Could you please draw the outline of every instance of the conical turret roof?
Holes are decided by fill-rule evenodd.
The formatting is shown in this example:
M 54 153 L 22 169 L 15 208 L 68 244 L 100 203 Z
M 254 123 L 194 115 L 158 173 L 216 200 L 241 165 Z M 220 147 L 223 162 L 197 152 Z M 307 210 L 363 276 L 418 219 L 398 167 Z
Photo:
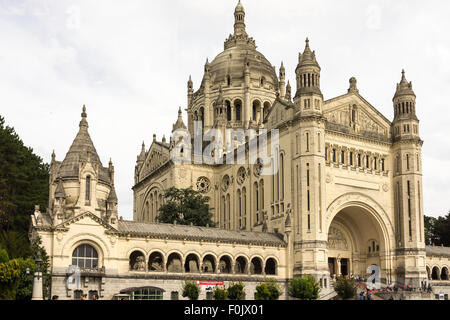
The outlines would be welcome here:
M 87 161 L 89 157 L 90 162 L 95 162 L 99 164 L 99 168 L 102 169 L 103 167 L 99 157 L 90 136 L 88 132 L 88 126 L 87 119 L 86 108 L 87 107 L 83 106 L 82 118 L 79 125 L 79 130 L 67 154 L 60 167 L 59 172 L 60 177 L 64 178 L 73 177 L 78 177 L 79 171 L 79 163 L 81 159 Z
M 179 129 L 187 129 L 187 128 L 183 121 L 182 116 L 182 112 L 181 107 L 179 107 L 178 116 L 178 118 L 176 122 L 173 126 L 173 128 L 172 132 Z
M 412 82 L 408 82 L 406 79 L 404 70 L 402 70 L 402 77 L 400 83 L 397 84 L 396 92 L 394 98 L 394 99 L 400 96 L 407 95 L 411 95 L 415 97 L 415 94 L 412 88 Z
M 299 54 L 299 62 L 298 67 L 309 66 L 316 66 L 320 68 L 320 67 L 316 59 L 315 52 L 316 51 L 311 51 L 309 44 L 309 40 L 307 37 L 305 43 L 306 41 L 305 48 L 303 54 Z

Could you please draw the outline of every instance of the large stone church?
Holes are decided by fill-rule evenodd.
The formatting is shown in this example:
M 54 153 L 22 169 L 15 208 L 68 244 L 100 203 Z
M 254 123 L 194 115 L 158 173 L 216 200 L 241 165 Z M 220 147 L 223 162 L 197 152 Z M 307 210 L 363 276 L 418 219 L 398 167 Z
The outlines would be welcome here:
M 214 129 L 224 133 L 226 145 L 236 149 L 243 147 L 245 160 L 243 164 L 225 162 L 212 164 L 174 161 L 171 156 L 178 147 L 179 141 L 172 137 L 158 142 L 155 135 L 148 150 L 143 143 L 135 168 L 133 221 L 126 221 L 119 217 L 114 181 L 114 167 L 111 161 L 104 167 L 88 133 L 87 111 L 84 106 L 78 134 L 62 162 L 52 155 L 48 212 L 40 212 L 38 206 L 32 216 L 31 237 L 39 235 L 51 261 L 52 293 L 63 299 L 78 299 L 82 293 L 98 293 L 102 299 L 111 299 L 118 294 L 127 294 L 133 299 L 181 299 L 183 279 L 192 279 L 204 284 L 245 282 L 246 299 L 253 299 L 256 286 L 268 278 L 275 278 L 283 289 L 282 299 L 287 299 L 286 283 L 294 277 L 313 275 L 320 284 L 323 299 L 332 291 L 332 277 L 340 275 L 357 275 L 368 277 L 368 267 L 377 265 L 382 284 L 411 284 L 417 287 L 430 281 L 439 289 L 447 286 L 450 249 L 425 246 L 422 173 L 422 141 L 419 134 L 419 120 L 416 115 L 416 96 L 403 71 L 400 81 L 393 89 L 394 120 L 389 120 L 359 94 L 355 77 L 350 79 L 348 92 L 325 101 L 321 91 L 321 68 L 307 38 L 304 50 L 298 56 L 295 91 L 285 79 L 285 69 L 282 63 L 278 71 L 256 48 L 255 40 L 247 34 L 244 9 L 239 0 L 234 13 L 234 32 L 225 40 L 224 49 L 212 62 L 206 61 L 203 79 L 196 91 L 190 77 L 187 86 L 187 126 L 183 121 L 181 107 L 172 134 L 182 131 L 193 137 L 198 130 L 202 136 Z M 158 208 L 164 203 L 164 191 L 170 187 L 183 188 L 193 187 L 208 197 L 215 227 L 200 227 L 157 223 Z M 250 162 L 252 138 L 247 138 L 240 144 L 226 136 L 229 130 L 250 130 L 258 135 L 265 130 L 278 133 L 267 135 L 269 159 L 278 166 L 271 174 L 264 174 L 265 161 Z M 211 299 L 211 288 L 202 285 L 201 299 Z

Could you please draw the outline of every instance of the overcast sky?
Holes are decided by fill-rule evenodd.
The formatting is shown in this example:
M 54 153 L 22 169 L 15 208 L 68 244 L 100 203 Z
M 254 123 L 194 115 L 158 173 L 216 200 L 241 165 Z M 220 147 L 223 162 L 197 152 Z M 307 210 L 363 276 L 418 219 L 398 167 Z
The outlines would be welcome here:
M 203 67 L 207 57 L 211 60 L 222 51 L 225 38 L 233 31 L 235 0 L 152 0 L 92 1 L 0 0 L 0 115 L 5 116 L 7 124 L 14 127 L 26 145 L 49 163 L 54 148 L 58 161 L 63 160 L 78 130 L 82 105 L 86 103 L 91 136 L 104 167 L 112 157 L 116 174 L 115 182 L 119 201 L 119 215 L 132 220 L 134 167 L 143 140 L 149 148 L 154 132 L 160 141 L 164 133 L 168 139 L 180 105 L 186 109 L 186 82 L 191 74 L 196 91 L 203 76 Z M 295 89 L 295 70 L 299 51 L 303 51 L 305 38 L 309 37 L 311 45 L 321 66 L 321 88 L 326 100 L 347 92 L 349 77 L 357 77 L 360 94 L 389 119 L 393 119 L 392 99 L 403 68 L 417 96 L 417 114 L 420 120 L 421 136 L 425 143 L 423 147 L 424 214 L 435 216 L 446 214 L 450 207 L 450 110 L 450 18 L 450 1 L 361 1 L 243 0 L 246 16 L 247 33 L 255 39 L 259 50 L 277 68 L 284 62 L 287 77 Z

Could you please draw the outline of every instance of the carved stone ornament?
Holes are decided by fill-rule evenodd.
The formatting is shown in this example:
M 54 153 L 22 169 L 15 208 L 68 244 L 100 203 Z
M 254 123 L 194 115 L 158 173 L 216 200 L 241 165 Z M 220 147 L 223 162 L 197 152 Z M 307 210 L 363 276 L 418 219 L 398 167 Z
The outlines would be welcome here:
M 329 249 L 346 250 L 348 250 L 348 244 L 346 239 L 344 235 L 339 229 L 332 227 L 330 227 L 330 230 L 328 236 L 328 245 Z
M 247 176 L 247 173 L 245 168 L 244 167 L 240 167 L 237 174 L 237 181 L 240 185 L 244 183 Z
M 206 193 L 210 191 L 210 182 L 208 178 L 204 177 L 199 177 L 197 181 L 196 187 L 197 185 L 197 190 L 201 192 L 202 193 Z
M 253 168 L 253 172 L 256 177 L 260 177 L 263 166 L 263 164 L 260 158 L 259 157 L 257 161 L 254 165 Z
M 227 191 L 231 183 L 230 177 L 227 175 L 225 175 L 222 180 L 222 191 Z

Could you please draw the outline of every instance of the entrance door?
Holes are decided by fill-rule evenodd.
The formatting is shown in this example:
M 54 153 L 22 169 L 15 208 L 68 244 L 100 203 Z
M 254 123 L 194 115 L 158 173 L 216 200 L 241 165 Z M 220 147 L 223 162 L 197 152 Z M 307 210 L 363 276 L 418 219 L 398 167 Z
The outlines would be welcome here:
M 348 259 L 341 259 L 341 275 L 346 276 L 348 276 Z
M 335 269 L 335 258 L 328 258 L 328 262 L 330 275 L 331 276 L 335 274 L 336 274 Z

